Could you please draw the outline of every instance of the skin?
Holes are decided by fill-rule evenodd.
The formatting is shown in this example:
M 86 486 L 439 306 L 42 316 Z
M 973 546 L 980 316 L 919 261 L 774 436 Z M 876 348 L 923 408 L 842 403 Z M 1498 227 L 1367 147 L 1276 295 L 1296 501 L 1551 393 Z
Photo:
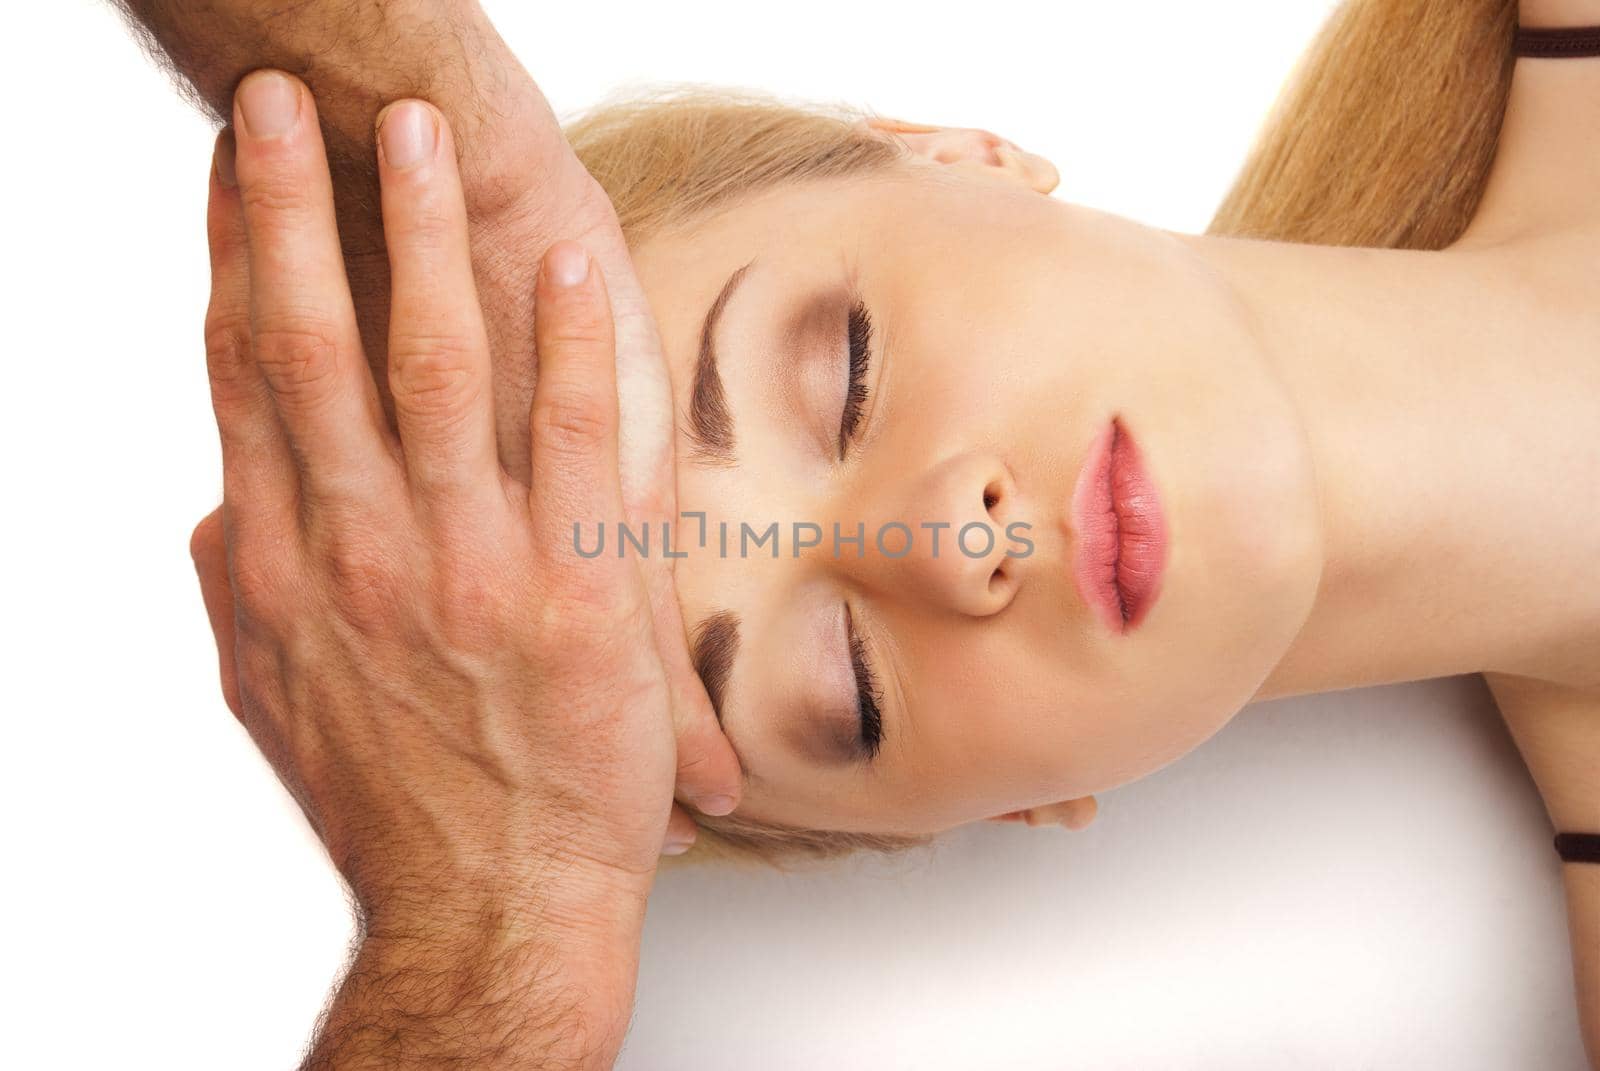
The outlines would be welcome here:
M 542 253 L 560 238 L 582 240 L 604 271 L 616 330 L 624 505 L 635 524 L 674 517 L 670 410 L 656 332 L 609 201 L 575 157 L 544 97 L 476 3 L 466 0 L 318 0 L 281 7 L 240 0 L 115 0 L 151 53 L 180 76 L 190 96 L 221 123 L 230 123 L 235 89 L 252 69 L 275 66 L 299 75 L 318 99 L 339 238 L 364 358 L 372 371 L 377 402 L 392 428 L 396 414 L 387 376 L 390 269 L 382 218 L 375 134 L 382 105 L 404 97 L 426 97 L 444 114 L 455 132 L 468 215 L 473 273 L 491 353 L 497 451 L 503 469 L 517 479 L 529 479 L 528 416 L 540 361 L 530 351 L 536 283 Z M 677 795 L 664 851 L 679 853 L 692 843 L 696 827 L 686 808 L 724 815 L 737 803 L 738 768 L 680 640 L 682 626 L 666 562 L 645 563 L 661 654 L 668 667 L 678 754 Z M 220 510 L 201 521 L 194 542 L 208 602 L 221 606 L 228 598 Z M 233 630 L 217 629 L 223 692 L 234 692 Z
M 303 85 L 278 71 L 248 75 L 235 97 L 234 132 L 217 143 L 208 215 L 212 283 L 205 351 L 223 458 L 226 598 L 205 585 L 207 609 L 235 664 L 229 704 L 301 807 L 349 889 L 361 938 L 302 1067 L 609 1067 L 626 1031 L 645 907 L 668 822 L 675 772 L 670 674 L 656 647 L 644 571 L 627 561 L 582 562 L 559 553 L 560 533 L 576 515 L 622 509 L 615 331 L 600 265 L 579 243 L 557 242 L 546 255 L 536 286 L 541 376 L 528 413 L 530 483 L 505 472 L 497 456 L 488 337 L 472 278 L 466 213 L 448 121 L 423 101 L 398 102 L 380 117 L 379 172 L 395 312 L 388 327 L 388 383 L 398 423 L 387 428 L 362 348 L 333 220 L 332 190 L 314 105 Z
M 1600 60 L 1569 62 L 1521 60 L 1517 64 L 1497 159 L 1483 207 L 1460 246 L 1513 250 L 1524 272 L 1544 270 L 1543 280 L 1566 270 L 1565 279 L 1592 278 L 1600 262 L 1600 206 L 1593 194 L 1600 185 L 1600 138 L 1573 117 L 1593 114 L 1600 105 Z M 1538 787 L 1554 828 L 1565 831 L 1600 831 L 1600 695 L 1592 643 L 1575 658 L 1589 673 L 1489 673 L 1485 677 Z M 1564 862 L 1561 868 L 1573 955 L 1574 979 L 1585 1048 L 1591 1067 L 1600 1068 L 1600 866 Z M 1528 0 L 1519 6 L 1522 23 L 1529 26 L 1600 25 L 1600 3 L 1595 0 Z M 1593 369 L 1597 313 L 1594 301 L 1568 298 L 1568 307 L 1577 306 L 1577 354 L 1572 363 Z M 1600 484 L 1592 453 L 1586 470 L 1581 455 L 1573 457 L 1557 476 L 1578 478 L 1577 488 Z M 1592 552 L 1587 575 L 1594 574 Z
M 1030 523 L 1034 553 L 1006 560 L 1003 541 L 983 560 L 916 540 L 907 556 L 832 554 L 830 542 L 803 554 L 723 559 L 707 550 L 675 563 L 686 621 L 727 609 L 741 616 L 741 649 L 723 699 L 723 723 L 753 777 L 739 813 L 788 824 L 882 832 L 926 832 L 1130 781 L 1194 748 L 1252 696 L 1306 616 L 1322 564 L 1310 454 L 1292 403 L 1225 289 L 1175 237 L 1039 195 L 1020 172 L 969 160 L 961 167 L 929 162 L 877 176 L 779 189 L 637 250 L 636 263 L 658 319 L 681 408 L 686 407 L 703 314 L 732 271 L 754 260 L 720 323 L 724 389 L 737 426 L 737 465 L 705 464 L 680 443 L 680 508 L 707 511 L 707 524 L 802 520 L 831 525 L 950 522 L 946 544 L 966 522 Z M 1165 505 L 1173 550 L 1158 607 L 1134 632 L 1112 635 L 1083 604 L 1071 581 L 1068 499 L 1091 440 L 1117 415 L 1138 443 Z M 851 729 L 856 698 L 840 608 L 847 600 L 881 684 L 885 746 L 871 764 L 822 762 L 807 750 Z M 879 337 L 858 446 L 837 459 L 845 348 L 842 286 L 852 278 Z M 788 324 L 819 300 L 817 322 L 794 338 Z M 1212 405 L 1234 416 L 1219 430 Z
M 748 649 L 725 686 L 722 723 L 750 768 L 741 815 L 823 828 L 927 833 L 986 816 L 1086 826 L 1099 792 L 1156 770 L 1208 738 L 1249 700 L 1482 671 L 1559 830 L 1600 832 L 1600 494 L 1600 314 L 1590 282 L 1600 274 L 1600 140 L 1572 117 L 1600 112 L 1600 60 L 1519 60 L 1492 177 L 1472 226 L 1450 249 L 1432 252 L 1329 248 L 1168 234 L 1041 196 L 1040 168 L 1015 168 L 968 132 L 886 125 L 913 156 L 897 173 L 775 190 L 640 245 L 635 262 L 660 322 L 680 410 L 687 406 L 701 315 L 732 269 L 754 262 L 725 330 L 724 385 L 741 434 L 738 466 L 705 466 L 679 448 L 681 507 L 738 520 L 917 521 L 932 514 L 1033 520 L 1040 549 L 993 590 L 987 569 L 925 554 L 833 558 L 828 546 L 797 557 L 730 559 L 695 553 L 675 564 L 686 622 L 726 608 L 742 615 Z M 1130 634 L 1107 634 L 1067 583 L 1071 532 L 1061 516 L 1086 444 L 1111 411 L 1121 414 L 1138 443 L 1168 516 L 1171 556 L 1159 603 Z M 862 446 L 841 463 L 829 455 L 826 432 L 838 416 L 845 367 L 841 327 L 789 341 L 791 309 L 850 280 L 882 328 Z M 887 743 L 871 765 L 825 766 L 785 736 L 848 720 L 852 692 L 832 604 L 848 598 L 881 662 Z M 1577 995 L 1589 1062 L 1600 1067 L 1600 867 L 1563 864 Z M 1526 26 L 1596 24 L 1600 4 L 1544 4 L 1523 12 Z M 784 372 L 794 359 L 827 375 Z
M 1592 361 L 1596 341 L 1591 304 L 1573 280 L 1593 277 L 1593 152 L 1573 152 L 1570 121 L 1573 92 L 1592 92 L 1594 87 L 1542 80 L 1560 87 L 1544 107 L 1516 103 L 1540 98 L 1536 88 L 1515 96 L 1507 124 L 1509 137 L 1516 138 L 1513 116 L 1527 122 L 1522 152 L 1511 139 L 1497 164 L 1495 187 L 1472 234 L 1453 252 L 1401 261 L 1398 255 L 1279 249 L 1265 255 L 1253 244 L 1211 242 L 1123 231 L 1130 260 L 1126 264 L 1174 286 L 1164 297 L 1203 328 L 1199 338 L 1182 337 L 1200 356 L 1229 338 L 1253 341 L 1256 350 L 1233 355 L 1242 375 L 1228 385 L 1236 400 L 1259 400 L 1261 409 L 1240 405 L 1251 423 L 1272 433 L 1274 401 L 1298 418 L 1316 510 L 1310 530 L 1290 530 L 1285 560 L 1268 557 L 1270 566 L 1282 566 L 1261 584 L 1266 603 L 1233 613 L 1211 610 L 1202 628 L 1238 627 L 1254 614 L 1269 626 L 1280 613 L 1287 616 L 1297 590 L 1310 586 L 1309 605 L 1251 695 L 1258 697 L 1389 679 L 1397 674 L 1432 675 L 1462 664 L 1495 669 L 1488 676 L 1557 822 L 1568 828 L 1598 828 L 1590 776 L 1600 752 L 1595 745 L 1592 667 L 1584 654 L 1594 649 L 1592 581 L 1583 567 L 1593 561 L 1593 515 L 1563 498 L 1564 509 L 1550 510 L 1551 488 L 1592 485 L 1594 458 L 1582 429 L 1594 427 Z M 330 1020 L 345 1025 L 368 1027 L 365 1039 L 398 1042 L 403 1034 L 389 1023 L 403 1021 L 414 1036 L 418 1021 L 449 1024 L 433 1038 L 454 1056 L 461 1036 L 485 1036 L 486 1007 L 526 1028 L 513 1009 L 528 1007 L 533 978 L 521 979 L 500 941 L 481 942 L 475 933 L 463 946 L 422 946 L 392 936 L 370 935 Z M 1591 872 L 1568 866 L 1568 890 L 1586 1031 L 1594 1051 L 1593 950 L 1597 904 Z M 1196 520 L 1191 509 L 1182 525 L 1174 520 L 1174 556 L 1181 533 L 1190 552 L 1223 556 L 1247 528 L 1225 507 L 1219 525 L 1210 529 Z M 1136 742 L 1132 749 L 1120 740 L 1079 741 L 1120 762 L 1123 774 L 1143 763 L 1167 761 L 1190 746 L 1161 724 L 1162 739 Z M 1508 464 L 1505 452 L 1488 450 L 1463 429 L 1461 401 L 1495 417 L 1482 425 L 1504 432 L 1504 443 L 1547 444 L 1536 465 Z M 1537 337 L 1540 348 L 1517 351 L 1543 359 L 1537 371 L 1552 378 L 1545 384 L 1526 374 L 1494 380 L 1495 365 L 1486 355 L 1506 353 L 1506 323 L 1517 324 L 1516 338 Z M 1292 472 L 1259 474 L 1241 484 L 1271 493 L 1250 503 L 1253 513 L 1272 503 L 1291 507 L 1302 498 Z M 372 817 L 383 808 L 355 800 L 342 819 L 324 802 L 318 826 L 336 839 L 344 832 L 373 827 Z M 1090 645 L 1069 668 L 1081 678 L 1113 676 L 1146 655 L 1125 651 L 1098 661 Z M 1171 490 L 1179 462 L 1158 457 L 1142 431 L 1139 437 L 1174 519 L 1189 489 Z M 1404 464 L 1371 449 L 1375 430 L 1405 430 L 1410 436 Z M 375 868 L 358 881 L 364 888 L 416 892 L 416 884 L 391 868 Z M 1463 506 L 1473 502 L 1502 501 L 1511 490 L 1521 494 L 1518 525 Z M 1460 381 L 1444 403 L 1407 413 L 1404 421 L 1384 427 L 1387 414 L 1415 404 L 1452 377 Z M 1097 228 L 1115 229 L 1123 223 L 1080 214 L 1073 224 L 1047 227 L 1092 242 Z M 1420 324 L 1392 309 L 1385 329 L 1356 330 L 1399 299 L 1414 312 L 1432 313 L 1436 322 Z M 1199 740 L 1216 730 L 1207 713 L 1175 715 L 1170 725 Z M 1033 487 L 1045 489 L 1056 468 L 1047 456 L 1021 468 Z M 443 918 L 435 908 L 404 920 L 412 933 L 440 929 Z M 1115 342 L 1127 328 L 1094 321 L 1093 310 L 1078 310 L 1103 341 Z M 994 619 L 1018 604 L 1032 578 L 1019 573 L 1002 609 L 983 615 Z M 552 950 L 553 961 L 606 963 L 610 957 L 603 946 L 575 956 Z M 1236 686 L 1255 672 L 1247 665 L 1211 675 L 1222 690 Z M 285 723 L 325 705 L 317 702 L 297 712 L 293 703 L 277 700 L 273 713 Z M 1017 338 L 1031 331 L 1046 336 L 1039 323 L 1011 324 L 989 336 Z M 462 995 L 474 1010 L 470 1015 L 443 981 L 474 981 L 473 991 Z M 1071 616 L 1052 624 L 1041 612 L 1035 632 L 1073 632 Z M 1025 379 L 1038 388 L 1060 387 L 1046 369 L 1030 368 Z M 1049 267 L 1050 254 L 1018 240 L 1029 265 Z M 950 359 L 930 367 L 955 388 L 961 370 Z M 960 791 L 967 800 L 997 793 L 970 777 Z M 912 338 L 932 350 L 945 341 L 915 323 Z M 1365 388 L 1358 398 L 1339 398 L 1332 388 L 1354 380 Z M 511 898 L 498 891 L 470 908 L 513 906 Z M 218 621 L 252 612 L 249 603 L 215 609 Z M 1321 543 L 1309 564 L 1297 559 L 1301 538 Z M 1538 516 L 1541 542 L 1528 549 L 1526 517 Z M 730 696 L 728 721 L 735 736 L 754 714 L 742 719 Z M 282 770 L 291 782 L 316 764 L 292 761 Z M 810 495 L 811 504 L 840 508 L 844 495 Z M 968 617 L 981 616 L 981 600 L 969 599 L 954 605 Z M 637 944 L 631 932 L 612 952 L 620 963 Z M 1528 588 L 1529 566 L 1559 579 Z M 925 601 L 951 597 L 954 587 L 930 585 Z M 996 450 L 975 439 L 959 444 L 967 455 Z M 1364 357 L 1363 380 L 1337 363 Z M 652 837 L 641 837 L 634 847 L 641 861 L 653 850 Z M 1388 630 L 1351 635 L 1346 630 L 1389 621 Z M 328 1065 L 354 1066 L 363 1059 L 340 1052 Z M 1208 703 L 1219 698 L 1191 681 L 1187 689 Z M 1318 293 L 1321 302 L 1296 304 L 1282 297 Z M 1315 408 L 1309 400 L 1331 395 L 1344 404 Z M 1059 417 L 1047 427 L 1059 439 L 1070 421 Z M 391 688 L 404 674 L 399 669 L 374 682 Z M 453 705 L 444 697 L 433 697 L 429 707 L 443 713 Z M 429 763 L 406 783 L 427 786 Z M 1136 396 L 1138 383 L 1096 380 L 1104 387 L 1125 386 Z M 1366 317 L 1338 316 L 1328 310 L 1361 308 Z M 1029 277 L 1020 281 L 1054 298 L 1059 296 Z M 572 652 L 574 661 L 592 665 L 594 652 Z M 1539 169 L 1531 163 L 1540 144 L 1549 149 Z M 752 616 L 764 610 L 758 593 L 749 596 Z M 622 969 L 613 987 L 620 993 L 632 972 Z M 657 285 L 650 294 L 658 310 L 667 299 Z M 1036 692 L 1060 690 L 1059 681 L 1044 680 Z M 447 602 L 432 609 L 448 616 L 461 610 Z M 916 742 L 924 762 L 939 749 Z M 1115 289 L 1115 269 L 1110 280 L 1077 279 Z M 969 756 L 947 745 L 942 752 L 966 762 Z M 1464 453 L 1478 464 L 1443 463 Z M 1440 533 L 1449 533 L 1445 554 L 1437 553 Z M 546 938 L 563 928 L 555 924 L 536 931 Z M 1092 797 L 1075 797 L 1069 805 L 1086 803 L 1092 816 Z M 1080 412 L 1089 411 L 1089 400 L 1072 396 Z M 991 205 L 966 214 L 998 216 Z M 1145 409 L 1160 408 L 1147 397 L 1134 399 Z M 1542 79 L 1519 76 L 1519 89 Z M 1011 496 L 1019 507 L 1027 501 L 1021 489 Z M 1137 715 L 1143 713 L 1136 698 L 1125 705 Z M 370 339 L 373 325 L 363 321 L 360 334 Z M 1163 595 L 1163 606 L 1173 603 L 1175 587 Z M 405 604 L 426 605 L 411 591 Z M 1297 469 L 1299 455 L 1291 448 L 1286 455 Z M 856 484 L 869 487 L 872 479 L 856 474 Z M 1376 498 L 1383 511 L 1362 511 Z M 351 771 L 363 768 L 359 755 L 348 764 Z M 903 434 L 901 441 L 912 447 L 924 445 Z M 1557 98 L 1565 121 L 1555 123 Z M 567 704 L 552 699 L 549 709 L 560 710 Z M 1335 580 L 1344 597 L 1331 598 Z M 347 694 L 360 695 L 371 688 L 354 687 Z M 926 471 L 930 456 L 926 449 L 920 459 Z M 609 989 L 591 979 L 587 989 Z M 920 566 L 914 561 L 900 563 L 908 571 Z M 674 353 L 683 353 L 682 341 L 673 341 Z M 1419 486 L 1406 486 L 1425 477 L 1434 479 Z M 1593 6 L 1576 5 L 1568 13 L 1588 10 Z M 1526 552 L 1520 555 L 1507 553 L 1508 545 Z M 684 382 L 679 359 L 676 381 Z M 494 806 L 476 814 L 500 813 Z M 944 164 L 961 164 L 959 154 Z M 251 706 L 259 718 L 265 708 Z M 930 422 L 937 413 L 921 412 Z
M 1577 157 L 1563 135 L 1561 168 L 1544 167 L 1557 92 L 1568 107 L 1575 78 L 1599 82 L 1597 65 L 1519 75 L 1504 155 L 1479 218 L 1459 245 L 1442 252 L 1355 250 L 1175 235 L 1042 196 L 1033 170 L 1011 166 L 965 130 L 903 139 L 914 159 L 889 173 L 777 188 L 642 243 L 634 255 L 662 333 L 680 412 L 687 410 L 703 315 L 733 270 L 751 264 L 721 323 L 722 380 L 738 433 L 737 464 L 706 463 L 680 442 L 679 505 L 730 523 L 802 520 L 874 531 L 885 521 L 1030 521 L 1038 549 L 991 582 L 1000 559 L 935 558 L 926 539 L 901 558 L 850 548 L 719 557 L 712 546 L 675 563 L 679 595 L 690 627 L 723 609 L 740 615 L 742 649 L 723 694 L 723 725 L 751 772 L 739 814 L 813 828 L 919 833 L 1087 797 L 1150 773 L 1199 745 L 1252 699 L 1485 670 L 1587 689 L 1600 685 L 1600 580 L 1595 573 L 1600 497 L 1581 493 L 1600 470 L 1600 322 L 1585 284 L 1596 272 L 1595 212 L 1585 194 L 1600 176 L 1596 150 Z M 1164 589 L 1147 619 L 1125 635 L 1101 627 L 1070 584 L 1069 495 L 1089 442 L 1116 413 L 1137 442 L 1167 515 L 1170 543 Z M 873 762 L 830 763 L 816 752 L 851 727 L 855 706 L 839 604 L 849 602 L 881 684 L 885 745 Z M 842 290 L 852 282 L 877 327 L 861 441 L 841 462 L 835 442 L 846 372 Z

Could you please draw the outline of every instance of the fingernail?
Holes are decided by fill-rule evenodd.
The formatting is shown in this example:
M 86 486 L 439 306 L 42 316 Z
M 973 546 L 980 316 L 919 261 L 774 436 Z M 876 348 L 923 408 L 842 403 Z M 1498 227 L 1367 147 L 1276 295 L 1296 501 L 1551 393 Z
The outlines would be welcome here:
M 238 90 L 239 106 L 246 134 L 256 139 L 270 139 L 286 134 L 295 126 L 299 109 L 299 94 L 297 86 L 286 76 L 276 71 L 265 70 L 253 72 L 244 79 Z
M 237 183 L 235 168 L 235 140 L 231 129 L 224 128 L 218 135 L 214 150 L 214 165 L 219 183 L 223 188 L 234 188 Z
M 585 249 L 580 244 L 570 241 L 562 241 L 552 246 L 546 253 L 545 268 L 552 283 L 560 287 L 574 287 L 584 282 L 588 276 L 590 259 Z M 706 812 L 711 813 L 727 813 L 723 812 Z
M 380 143 L 386 164 L 395 169 L 407 169 L 433 156 L 437 142 L 438 132 L 436 119 L 431 109 L 417 101 L 401 101 L 387 106 L 380 120 Z
M 735 802 L 733 798 L 728 796 L 710 796 L 699 800 L 695 805 L 702 813 L 713 816 L 723 816 L 732 812 L 735 808 Z
M 661 854 L 668 856 L 676 856 L 681 855 L 687 852 L 693 844 L 693 840 L 684 841 L 678 840 L 671 840 L 666 842 L 663 846 Z

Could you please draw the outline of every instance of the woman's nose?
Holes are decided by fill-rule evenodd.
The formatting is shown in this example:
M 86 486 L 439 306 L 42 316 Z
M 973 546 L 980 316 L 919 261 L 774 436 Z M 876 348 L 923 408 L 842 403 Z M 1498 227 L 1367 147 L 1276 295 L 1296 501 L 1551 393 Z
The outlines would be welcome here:
M 930 603 L 970 616 L 988 616 L 1002 611 L 1016 594 L 1027 554 L 1032 550 L 1028 523 L 1021 513 L 1016 485 L 1007 467 L 997 455 L 971 451 L 945 459 L 912 480 L 885 487 L 867 505 L 866 531 L 860 556 L 845 551 L 838 561 L 863 587 L 905 599 Z M 896 508 L 883 509 L 884 501 Z

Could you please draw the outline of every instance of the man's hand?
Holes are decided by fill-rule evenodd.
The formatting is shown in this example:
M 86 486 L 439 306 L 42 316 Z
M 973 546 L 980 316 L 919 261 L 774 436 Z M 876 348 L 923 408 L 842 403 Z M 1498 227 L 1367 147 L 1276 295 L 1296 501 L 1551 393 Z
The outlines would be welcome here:
M 578 239 L 589 249 L 609 288 L 616 333 L 624 506 L 633 525 L 677 522 L 671 391 L 654 323 L 609 201 L 572 153 L 545 98 L 473 0 L 307 0 L 287 6 L 246 0 L 115 0 L 150 50 L 183 77 L 193 97 L 224 121 L 231 115 L 233 91 L 247 71 L 266 65 L 302 76 L 320 102 L 319 118 L 332 171 L 335 209 L 358 326 L 384 412 L 394 419 L 385 371 L 390 293 L 373 142 L 374 118 L 385 102 L 404 97 L 424 97 L 438 106 L 451 126 L 467 201 L 472 260 L 492 362 L 493 398 L 500 463 L 513 478 L 528 480 L 528 413 L 536 379 L 534 305 L 537 271 L 546 249 L 559 237 Z M 741 790 L 738 764 L 690 664 L 669 561 L 659 556 L 644 563 L 651 605 L 673 696 L 680 798 L 708 813 L 725 814 L 736 806 Z M 220 518 L 213 514 L 195 533 L 208 604 L 226 596 L 226 586 L 206 576 L 219 574 Z M 674 808 L 674 830 L 691 839 L 695 826 L 683 810 Z M 227 637 L 219 634 L 225 690 L 230 672 Z
M 573 526 L 621 517 L 612 317 L 603 278 L 580 245 L 560 242 L 548 252 L 536 285 L 541 375 L 530 411 L 532 488 L 503 472 L 496 455 L 487 339 L 471 274 L 465 212 L 448 125 L 434 108 L 414 100 L 393 105 L 382 118 L 380 172 L 393 287 L 389 375 L 399 434 L 389 433 L 363 356 L 334 226 L 331 189 L 311 96 L 298 81 L 264 71 L 242 83 L 235 110 L 236 153 L 220 138 L 208 223 L 214 268 L 206 350 L 224 462 L 224 530 L 232 616 L 237 708 L 247 729 L 306 812 L 361 907 L 365 943 L 327 1019 L 312 1066 L 424 1066 L 527 1066 L 534 1058 L 608 1067 L 627 1025 L 642 917 L 671 805 L 675 765 L 668 679 L 653 636 L 650 602 L 635 561 L 575 554 Z

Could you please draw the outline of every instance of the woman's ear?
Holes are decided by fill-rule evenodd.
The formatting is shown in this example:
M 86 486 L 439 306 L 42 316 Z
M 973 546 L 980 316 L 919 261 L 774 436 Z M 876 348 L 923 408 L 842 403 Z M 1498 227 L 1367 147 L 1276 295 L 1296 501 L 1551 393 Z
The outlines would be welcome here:
M 1097 799 L 1092 795 L 1058 803 L 1011 812 L 987 819 L 993 821 L 1022 821 L 1031 826 L 1057 824 L 1075 831 L 1085 829 L 1091 824 L 1098 812 Z
M 1013 143 L 982 129 L 931 126 L 882 117 L 870 117 L 860 121 L 862 126 L 899 141 L 915 157 L 936 163 L 974 165 L 989 169 L 1039 193 L 1047 194 L 1054 190 L 1060 180 L 1057 170 L 1045 157 L 1023 151 Z

